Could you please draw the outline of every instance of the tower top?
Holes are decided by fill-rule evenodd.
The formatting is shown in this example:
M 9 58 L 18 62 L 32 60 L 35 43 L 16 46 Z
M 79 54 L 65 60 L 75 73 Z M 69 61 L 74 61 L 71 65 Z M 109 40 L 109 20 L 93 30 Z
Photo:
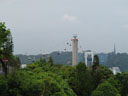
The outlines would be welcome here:
M 73 36 L 74 39 L 77 39 L 77 35 L 75 33 Z

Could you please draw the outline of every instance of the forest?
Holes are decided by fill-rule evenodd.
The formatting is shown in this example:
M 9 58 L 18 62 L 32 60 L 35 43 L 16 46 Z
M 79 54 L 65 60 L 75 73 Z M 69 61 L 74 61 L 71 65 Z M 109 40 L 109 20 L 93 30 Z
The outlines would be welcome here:
M 88 68 L 87 68 L 85 64 L 81 62 L 76 66 L 75 67 L 63 65 L 59 65 L 53 64 L 52 58 L 50 56 L 48 61 L 47 63 L 45 59 L 41 59 L 38 61 L 36 61 L 32 64 L 27 65 L 27 67 L 23 69 L 18 69 L 14 72 L 10 74 L 6 77 L 2 75 L 0 77 L 0 96 L 127 96 L 128 92 L 127 89 L 128 81 L 128 73 L 120 73 L 116 75 L 113 75 L 111 71 L 106 67 L 104 66 L 98 65 L 98 62 L 93 62 L 95 63 L 92 67 Z

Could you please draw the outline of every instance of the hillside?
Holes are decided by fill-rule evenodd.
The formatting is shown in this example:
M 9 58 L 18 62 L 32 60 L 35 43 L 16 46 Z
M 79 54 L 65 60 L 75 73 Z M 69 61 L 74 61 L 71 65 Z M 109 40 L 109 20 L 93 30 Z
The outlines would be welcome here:
M 22 64 L 31 64 L 33 61 L 38 60 L 41 58 L 46 58 L 44 59 L 48 60 L 48 57 L 51 56 L 52 56 L 54 63 L 55 64 L 62 64 L 71 65 L 72 59 L 72 52 L 60 52 L 62 53 L 58 52 L 54 52 L 50 54 L 41 55 L 43 54 L 35 55 L 15 55 L 18 56 L 20 59 Z M 126 53 L 119 53 L 115 54 L 111 53 L 106 54 L 100 53 L 97 55 L 99 56 L 100 64 L 103 65 L 104 65 L 110 68 L 113 67 L 119 67 L 122 72 L 128 72 L 128 54 Z M 78 55 L 80 56 L 82 55 Z M 82 57 L 78 57 L 80 58 Z

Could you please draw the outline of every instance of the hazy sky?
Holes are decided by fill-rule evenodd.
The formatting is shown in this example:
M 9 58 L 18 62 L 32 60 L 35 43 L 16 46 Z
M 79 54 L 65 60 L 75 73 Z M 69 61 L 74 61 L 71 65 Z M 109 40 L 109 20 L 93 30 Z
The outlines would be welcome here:
M 90 49 L 94 51 L 95 52 L 109 52 L 113 50 L 114 42 L 116 45 L 118 53 L 119 52 L 128 52 L 128 43 L 127 45 L 128 37 L 128 0 L 0 0 L 0 20 L 1 22 L 5 22 L 7 27 L 12 30 L 11 31 L 13 36 L 14 44 L 14 53 L 17 54 L 21 54 L 19 53 L 25 54 L 25 53 L 29 54 L 48 53 L 54 51 L 62 51 L 66 48 L 67 50 L 71 50 L 71 47 L 66 44 L 67 42 L 71 43 L 71 39 L 74 33 L 78 35 L 80 50 L 85 50 Z

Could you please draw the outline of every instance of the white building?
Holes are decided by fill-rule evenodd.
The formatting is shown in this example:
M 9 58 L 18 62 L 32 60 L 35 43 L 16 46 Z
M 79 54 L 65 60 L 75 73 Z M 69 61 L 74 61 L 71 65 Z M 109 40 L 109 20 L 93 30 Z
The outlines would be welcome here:
M 26 68 L 27 64 L 21 64 L 21 68 Z
M 119 67 L 113 67 L 109 69 L 114 73 L 112 74 L 116 75 L 117 73 L 121 73 L 121 72 Z
M 87 67 L 91 66 L 93 64 L 94 54 L 91 50 L 86 50 L 85 52 L 84 50 L 84 55 L 85 63 Z

